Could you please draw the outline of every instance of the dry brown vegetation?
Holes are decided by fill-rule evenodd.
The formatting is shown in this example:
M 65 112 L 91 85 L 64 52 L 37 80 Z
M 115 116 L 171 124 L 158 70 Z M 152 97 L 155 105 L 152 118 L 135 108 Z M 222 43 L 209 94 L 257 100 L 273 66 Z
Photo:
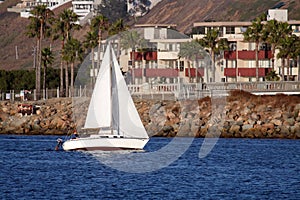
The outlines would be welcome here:
M 258 105 L 267 105 L 272 107 L 273 108 L 284 108 L 293 109 L 295 105 L 300 103 L 300 97 L 298 96 L 291 96 L 283 94 L 271 95 L 269 95 L 257 96 L 245 91 L 239 90 L 234 90 L 230 92 L 230 96 L 227 97 L 227 102 L 230 102 L 239 101 L 240 103 L 245 105 L 250 102 L 253 104 Z
M 177 30 L 186 33 L 190 32 L 194 22 L 199 22 L 207 20 L 226 21 L 248 21 L 268 10 L 271 7 L 281 1 L 279 0 L 254 0 L 252 1 L 246 0 L 168 0 L 163 0 L 145 16 L 137 20 L 137 24 L 146 23 L 168 23 L 177 24 Z M 33 46 L 35 46 L 35 40 L 26 36 L 25 33 L 29 20 L 22 18 L 16 13 L 8 13 L 7 8 L 15 5 L 22 0 L 7 0 L 0 5 L 0 69 L 8 70 L 21 69 L 33 69 Z M 300 19 L 300 1 L 290 0 L 285 0 L 286 4 L 285 8 L 289 9 L 289 19 Z M 74 37 L 82 40 L 89 27 L 84 27 L 84 29 L 74 34 Z M 55 41 L 52 45 L 55 54 L 58 55 L 60 47 L 60 41 Z M 53 67 L 59 67 L 59 56 L 56 56 L 57 59 Z M 17 46 L 18 59 L 16 59 L 16 48 Z M 130 25 L 133 25 L 135 22 L 131 20 Z

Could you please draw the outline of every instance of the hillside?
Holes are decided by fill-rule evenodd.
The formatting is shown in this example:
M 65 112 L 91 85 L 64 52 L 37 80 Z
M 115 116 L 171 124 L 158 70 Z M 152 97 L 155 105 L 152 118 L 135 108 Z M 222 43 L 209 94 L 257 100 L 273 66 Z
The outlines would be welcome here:
M 187 0 L 164 0 L 159 3 L 146 15 L 142 18 L 137 21 L 138 24 L 149 23 L 158 23 L 177 24 L 177 29 L 182 32 L 187 33 L 191 31 L 192 26 L 194 22 L 211 21 L 249 21 L 260 15 L 276 5 L 280 2 L 284 2 L 285 4 L 282 8 L 288 9 L 289 15 L 289 20 L 296 19 L 300 20 L 300 0 L 287 0 L 283 1 L 277 0 L 251 0 L 253 1 L 245 0 Z
M 0 4 L 0 65 L 0 69 L 8 70 L 25 69 L 33 69 L 33 57 L 34 47 L 36 44 L 36 38 L 29 38 L 26 35 L 26 27 L 29 23 L 29 19 L 21 18 L 18 13 L 7 12 L 7 8 L 15 5 L 22 0 L 10 0 Z M 58 39 L 51 44 L 52 49 L 55 55 L 58 55 L 61 43 Z M 79 32 L 74 34 L 76 38 L 82 39 L 84 34 L 87 30 L 87 27 L 85 27 Z M 59 67 L 59 62 L 57 59 L 53 67 Z M 60 9 L 54 11 L 55 15 L 62 10 Z M 49 45 L 50 41 L 44 43 L 45 45 Z
M 210 20 L 235 21 L 248 21 L 254 18 L 280 2 L 286 2 L 285 6 L 283 8 L 289 9 L 289 19 L 296 19 L 300 20 L 300 0 L 286 0 L 282 1 L 278 0 L 255 0 L 251 1 L 247 0 L 164 0 L 159 3 L 147 14 L 141 18 L 137 18 L 137 24 L 150 23 L 173 23 L 177 24 L 177 29 L 182 32 L 189 33 L 194 22 L 198 22 Z M 33 69 L 33 48 L 35 45 L 35 39 L 29 38 L 25 35 L 26 30 L 29 20 L 22 18 L 16 13 L 11 13 L 7 12 L 7 8 L 17 4 L 17 2 L 21 2 L 21 0 L 10 0 L 0 4 L 0 69 L 10 70 L 19 69 Z M 58 54 L 60 43 L 61 42 L 57 41 L 52 44 L 52 48 L 55 54 Z M 82 38 L 88 28 L 86 26 L 84 29 L 74 35 L 78 38 Z M 53 67 L 58 67 L 59 65 L 58 59 Z

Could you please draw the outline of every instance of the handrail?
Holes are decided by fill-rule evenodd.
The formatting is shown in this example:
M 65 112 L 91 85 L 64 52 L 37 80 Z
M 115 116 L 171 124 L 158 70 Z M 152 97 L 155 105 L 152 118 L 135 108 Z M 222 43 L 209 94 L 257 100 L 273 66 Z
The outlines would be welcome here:
M 152 97 L 156 95 L 160 96 L 163 98 L 167 97 L 164 95 L 170 95 L 177 99 L 180 98 L 190 98 L 194 96 L 196 98 L 203 97 L 211 95 L 213 91 L 218 91 L 218 93 L 225 93 L 231 90 L 243 90 L 255 94 L 276 94 L 280 93 L 293 94 L 300 94 L 300 81 L 295 81 L 273 82 L 265 81 L 267 82 L 251 82 L 219 83 L 178 83 L 158 84 L 154 84 L 146 83 L 142 84 L 128 85 L 128 89 L 132 96 L 145 96 L 149 95 Z M 12 90 L 8 91 L 0 91 L 0 100 L 22 101 L 25 100 L 36 100 L 36 94 L 35 90 L 24 94 L 24 90 Z M 89 89 L 85 86 L 81 86 L 74 88 L 73 97 L 90 97 L 92 94 L 92 89 Z M 59 87 L 56 89 L 46 89 L 46 92 L 41 91 L 41 98 L 45 99 L 58 98 L 60 97 Z

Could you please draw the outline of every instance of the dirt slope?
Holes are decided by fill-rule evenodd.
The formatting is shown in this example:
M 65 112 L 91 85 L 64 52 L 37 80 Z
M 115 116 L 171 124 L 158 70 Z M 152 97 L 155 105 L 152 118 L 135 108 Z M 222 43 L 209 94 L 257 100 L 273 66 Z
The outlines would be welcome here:
M 251 0 L 253 1 L 245 0 L 163 0 L 154 7 L 148 14 L 141 18 L 137 19 L 137 24 L 150 23 L 168 23 L 177 24 L 177 30 L 186 33 L 190 33 L 192 27 L 194 22 L 209 21 L 209 20 L 222 21 L 248 21 L 265 12 L 280 2 L 285 2 L 284 8 L 289 9 L 289 19 L 296 19 L 300 20 L 300 0 Z M 22 18 L 16 13 L 8 13 L 7 8 L 15 5 L 22 0 L 6 0 L 4 3 L 0 4 L 0 69 L 10 70 L 19 69 L 33 69 L 33 48 L 35 45 L 35 39 L 29 38 L 25 35 L 26 30 L 25 30 L 30 20 Z M 51 45 L 56 55 L 59 53 L 60 46 L 60 42 L 56 41 Z M 86 27 L 79 32 L 74 34 L 75 38 L 83 39 L 83 37 L 88 28 Z M 55 63 L 54 67 L 59 67 L 59 62 L 58 59 Z

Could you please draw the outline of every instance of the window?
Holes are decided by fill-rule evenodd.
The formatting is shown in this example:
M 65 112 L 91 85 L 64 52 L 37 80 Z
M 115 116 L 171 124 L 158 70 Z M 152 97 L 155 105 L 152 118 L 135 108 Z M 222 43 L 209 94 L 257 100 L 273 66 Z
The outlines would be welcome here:
M 226 34 L 235 34 L 235 27 L 226 27 Z
M 236 43 L 229 43 L 229 50 L 231 51 L 235 51 L 236 49 Z
M 180 61 L 179 66 L 180 71 L 184 71 L 184 61 Z
M 223 37 L 224 32 L 223 31 L 223 27 L 219 27 L 219 37 Z

